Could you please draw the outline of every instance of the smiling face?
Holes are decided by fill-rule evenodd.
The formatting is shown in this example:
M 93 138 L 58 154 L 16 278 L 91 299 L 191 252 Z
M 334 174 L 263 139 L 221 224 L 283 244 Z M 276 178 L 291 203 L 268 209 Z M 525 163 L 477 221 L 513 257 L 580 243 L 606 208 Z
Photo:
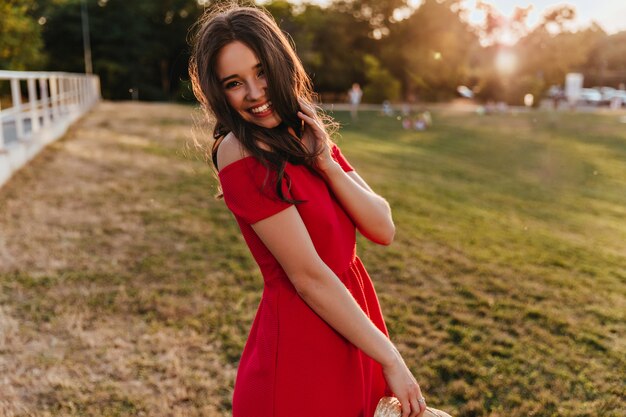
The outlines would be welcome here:
M 268 96 L 267 80 L 260 62 L 252 50 L 242 42 L 233 41 L 222 48 L 217 57 L 216 65 L 217 74 L 226 99 L 231 108 L 239 113 L 244 120 L 266 128 L 273 128 L 281 124 L 281 119 L 275 111 Z

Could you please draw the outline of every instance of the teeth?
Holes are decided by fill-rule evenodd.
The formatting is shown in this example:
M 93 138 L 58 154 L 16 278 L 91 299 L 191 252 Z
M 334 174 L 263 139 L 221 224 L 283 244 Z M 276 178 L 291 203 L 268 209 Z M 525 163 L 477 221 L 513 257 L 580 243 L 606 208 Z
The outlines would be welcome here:
M 267 103 L 259 107 L 257 107 L 249 110 L 253 113 L 260 113 L 265 111 L 270 108 L 271 104 L 271 102 L 267 102 Z

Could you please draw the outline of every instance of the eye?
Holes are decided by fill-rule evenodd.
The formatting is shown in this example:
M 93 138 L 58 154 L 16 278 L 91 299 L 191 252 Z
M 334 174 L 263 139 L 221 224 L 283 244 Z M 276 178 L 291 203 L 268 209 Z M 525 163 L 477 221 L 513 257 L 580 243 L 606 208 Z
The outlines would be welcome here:
M 240 83 L 237 81 L 229 81 L 231 82 L 227 82 L 224 86 L 225 89 L 231 89 L 237 87 Z
M 257 75 L 259 77 L 261 77 L 265 76 L 265 71 L 262 69 L 260 69 Z

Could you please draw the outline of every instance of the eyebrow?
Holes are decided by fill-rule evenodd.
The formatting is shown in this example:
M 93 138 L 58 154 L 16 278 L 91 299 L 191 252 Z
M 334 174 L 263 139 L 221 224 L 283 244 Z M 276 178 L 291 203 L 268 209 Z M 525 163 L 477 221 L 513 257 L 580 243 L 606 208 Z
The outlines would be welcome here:
M 221 79 L 219 83 L 223 83 L 231 79 L 239 77 L 238 76 L 238 74 L 234 74 L 230 75 Z M 252 69 L 257 69 L 262 67 L 261 63 L 257 63 Z

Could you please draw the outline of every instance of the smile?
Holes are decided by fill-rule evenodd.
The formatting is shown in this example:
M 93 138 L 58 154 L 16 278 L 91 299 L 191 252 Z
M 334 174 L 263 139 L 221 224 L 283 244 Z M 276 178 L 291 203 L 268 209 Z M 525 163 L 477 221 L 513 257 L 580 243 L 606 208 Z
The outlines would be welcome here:
M 263 117 L 268 115 L 272 113 L 272 105 L 271 101 L 269 101 L 260 106 L 248 109 L 249 112 L 258 117 Z

